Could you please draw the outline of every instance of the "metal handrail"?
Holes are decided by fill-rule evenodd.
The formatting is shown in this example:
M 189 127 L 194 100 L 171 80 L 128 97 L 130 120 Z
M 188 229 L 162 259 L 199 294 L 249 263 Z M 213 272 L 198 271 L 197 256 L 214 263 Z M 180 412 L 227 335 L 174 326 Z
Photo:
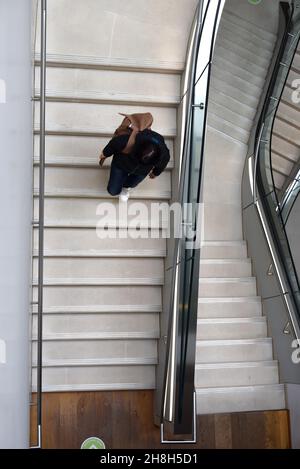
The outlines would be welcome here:
M 40 72 L 40 137 L 39 142 L 40 146 L 39 153 L 40 162 L 39 169 L 39 211 L 38 230 L 39 234 L 38 251 L 38 292 L 37 333 L 37 418 L 38 440 L 36 448 L 42 448 L 42 413 L 43 375 L 43 295 L 44 273 L 44 206 L 45 184 L 45 128 L 46 106 L 46 47 L 47 25 L 47 0 L 41 0 L 41 49 Z
M 275 269 L 283 298 L 285 303 L 296 338 L 300 339 L 300 330 L 297 311 L 297 306 L 293 298 L 293 290 L 289 284 L 288 273 L 282 260 L 278 241 L 276 237 L 276 230 L 273 226 L 273 223 L 267 208 L 267 196 L 271 193 L 265 194 L 263 187 L 262 175 L 260 165 L 260 154 L 261 144 L 265 143 L 263 134 L 269 130 L 266 126 L 266 119 L 271 116 L 268 114 L 269 108 L 269 104 L 272 100 L 277 78 L 280 68 L 284 66 L 286 69 L 286 80 L 290 67 L 282 62 L 285 52 L 286 46 L 290 37 L 292 37 L 291 32 L 293 25 L 292 20 L 297 2 L 292 2 L 289 11 L 283 8 L 285 4 L 281 4 L 283 15 L 285 18 L 285 30 L 282 36 L 274 67 L 271 69 L 268 89 L 264 101 L 258 123 L 253 130 L 255 137 L 252 137 L 252 146 L 255 150 L 254 155 L 252 150 L 248 158 L 250 183 L 251 195 L 253 204 L 256 208 L 266 239 L 272 259 L 272 263 Z M 271 144 L 270 147 L 270 168 L 273 188 L 272 192 L 277 201 L 277 208 L 279 204 L 275 188 L 271 160 Z M 278 109 L 280 99 L 276 99 L 276 106 L 273 110 Z M 274 112 L 272 123 L 273 127 L 276 112 Z M 282 84 L 281 94 L 286 83 Z M 250 172 L 254 164 L 254 169 L 252 175 Z M 292 294 L 290 298 L 289 292 Z
M 184 235 L 175 245 L 173 261 L 173 274 L 170 298 L 169 326 L 167 341 L 167 354 L 165 374 L 162 419 L 161 424 L 161 442 L 166 443 L 194 443 L 196 439 L 196 404 L 194 384 L 195 352 L 200 254 L 198 243 L 197 234 L 192 247 L 187 247 L 187 239 Z M 200 0 L 196 12 L 196 31 L 191 46 L 193 50 L 187 55 L 192 56 L 189 73 L 189 86 L 184 95 L 184 110 L 188 111 L 184 117 L 183 142 L 181 148 L 179 200 L 182 206 L 186 203 L 190 203 L 198 208 L 200 200 L 206 129 L 210 74 L 213 54 L 217 31 L 225 0 Z M 192 439 L 174 440 L 166 440 L 164 436 L 164 422 L 172 423 L 173 427 L 173 434 L 192 435 Z M 194 145 L 195 119 L 201 117 L 201 123 L 197 130 L 200 135 L 195 151 Z M 194 215 L 189 221 L 194 230 L 199 224 L 199 214 L 196 209 Z M 196 160 L 198 164 L 196 177 L 193 182 L 195 169 L 192 165 Z M 187 357 L 191 359 L 188 363 L 188 372 L 186 363 Z M 199 80 L 204 76 L 204 86 Z M 204 59 L 201 47 L 205 47 Z M 191 194 L 191 188 L 195 189 L 194 195 Z M 185 290 L 186 281 L 190 282 Z M 205 36 L 205 42 L 200 40 Z

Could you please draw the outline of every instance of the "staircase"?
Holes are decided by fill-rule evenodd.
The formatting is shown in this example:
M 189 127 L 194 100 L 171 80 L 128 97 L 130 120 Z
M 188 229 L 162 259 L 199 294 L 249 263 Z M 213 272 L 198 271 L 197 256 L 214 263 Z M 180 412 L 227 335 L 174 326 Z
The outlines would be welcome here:
M 186 0 L 176 5 L 176 11 L 170 8 L 170 1 L 155 1 L 150 10 L 148 3 L 135 0 L 126 3 L 112 0 L 54 0 L 48 2 L 46 144 L 44 326 L 43 362 L 43 391 L 152 389 L 156 387 L 157 342 L 160 337 L 160 313 L 162 306 L 162 288 L 164 281 L 164 259 L 166 255 L 166 240 L 161 237 L 155 239 L 147 238 L 149 228 L 155 227 L 160 235 L 161 221 L 145 216 L 140 231 L 129 229 L 129 237 L 108 239 L 116 227 L 121 236 L 128 225 L 122 220 L 110 220 L 107 238 L 99 239 L 96 235 L 96 228 L 99 217 L 96 212 L 99 204 L 110 202 L 119 207 L 118 198 L 111 198 L 106 190 L 110 160 L 100 169 L 97 157 L 122 119 L 117 113 L 151 112 L 154 117 L 153 129 L 164 135 L 171 154 L 171 161 L 166 171 L 158 179 L 146 181 L 133 191 L 128 207 L 137 202 L 143 202 L 149 209 L 151 202 L 168 202 L 171 196 L 171 180 L 174 163 L 174 142 L 177 132 L 177 107 L 180 100 L 180 79 L 184 64 L 187 41 L 197 1 Z M 34 193 L 35 221 L 38 217 L 39 115 L 36 107 L 35 118 L 34 172 Z M 34 228 L 33 302 L 36 298 L 38 230 Z M 36 382 L 36 308 L 33 312 L 33 390 Z M 39 30 L 37 35 L 35 89 L 39 98 Z M 164 24 L 168 14 L 168 27 Z
M 52 0 L 49 5 L 47 76 L 44 323 L 43 370 L 44 391 L 71 391 L 153 389 L 156 385 L 157 344 L 160 337 L 160 317 L 166 248 L 166 240 L 145 238 L 150 227 L 161 230 L 160 220 L 145 216 L 137 239 L 135 230 L 129 229 L 134 237 L 100 239 L 96 236 L 97 208 L 101 203 L 111 202 L 118 208 L 119 201 L 110 197 L 106 191 L 110 161 L 101 170 L 98 165 L 98 155 L 121 120 L 117 113 L 150 112 L 154 115 L 154 129 L 164 135 L 172 157 L 166 172 L 154 181 L 147 180 L 133 192 L 128 207 L 139 201 L 150 207 L 151 202 L 167 202 L 171 198 L 172 170 L 176 163 L 177 109 L 180 99 L 180 80 L 184 65 L 186 46 L 197 0 L 183 0 L 174 4 L 173 0 L 147 2 L 136 0 L 120 4 L 120 0 Z M 205 237 L 201 263 L 199 287 L 199 309 L 196 366 L 197 409 L 200 414 L 285 408 L 283 387 L 279 384 L 277 362 L 273 360 L 272 341 L 268 337 L 266 324 L 242 233 L 240 188 L 249 135 L 275 42 L 275 34 L 262 25 L 256 27 L 246 8 L 270 9 L 267 24 L 273 25 L 271 2 L 255 6 L 245 3 L 239 16 L 239 1 L 228 0 L 222 21 L 214 60 L 208 124 L 204 195 L 205 209 Z M 34 175 L 35 222 L 38 216 L 38 151 L 39 115 L 35 110 Z M 36 296 L 38 230 L 34 228 L 33 257 L 33 302 Z M 33 312 L 33 391 L 36 383 L 36 308 Z M 110 220 L 108 234 L 116 228 L 121 233 L 128 227 L 124 220 Z M 39 97 L 39 51 L 36 47 L 35 97 Z
M 208 120 L 208 128 L 204 178 L 204 200 L 205 238 L 201 254 L 195 383 L 197 400 L 197 413 L 201 414 L 279 409 L 285 407 L 284 388 L 279 384 L 278 363 L 273 359 L 272 340 L 268 335 L 266 318 L 262 314 L 262 303 L 257 294 L 256 280 L 252 273 L 251 259 L 247 258 L 247 247 L 243 239 L 241 212 L 241 182 L 248 141 L 260 96 L 274 48 L 276 37 L 273 32 L 251 21 L 254 6 L 240 6 L 233 0 L 226 3 L 219 30 L 214 58 Z M 272 6 L 260 4 L 261 9 L 268 9 Z M 261 18 L 265 18 L 266 11 L 262 11 Z

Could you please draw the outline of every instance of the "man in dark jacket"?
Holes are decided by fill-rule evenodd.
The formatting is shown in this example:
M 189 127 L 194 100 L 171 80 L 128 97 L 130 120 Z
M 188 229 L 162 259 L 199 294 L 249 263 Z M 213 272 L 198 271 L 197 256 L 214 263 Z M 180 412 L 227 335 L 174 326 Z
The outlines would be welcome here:
M 160 175 L 167 165 L 170 159 L 170 154 L 163 137 L 160 134 L 149 129 L 146 129 L 136 134 L 134 147 L 130 153 L 124 153 L 122 152 L 126 146 L 130 135 L 121 135 L 113 138 L 106 146 L 103 150 L 100 156 L 100 166 L 104 164 L 105 159 L 113 155 L 110 176 L 107 188 L 108 192 L 113 196 L 120 195 L 121 201 L 128 201 L 130 190 L 135 187 L 148 176 L 152 179 Z

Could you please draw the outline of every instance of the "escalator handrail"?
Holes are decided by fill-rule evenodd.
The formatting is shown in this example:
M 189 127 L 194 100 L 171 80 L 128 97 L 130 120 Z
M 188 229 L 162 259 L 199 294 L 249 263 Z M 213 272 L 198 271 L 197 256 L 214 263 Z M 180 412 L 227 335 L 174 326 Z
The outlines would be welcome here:
M 192 432 L 178 430 L 183 428 L 182 422 L 189 412 L 183 409 L 183 405 L 195 403 L 194 386 L 195 355 L 200 253 L 200 249 L 194 245 L 187 256 L 186 241 L 184 237 L 176 242 L 173 261 L 173 272 L 167 345 L 167 355 L 164 382 L 164 403 L 162 415 L 164 420 L 173 423 L 174 433 L 187 434 Z M 184 143 L 183 147 L 180 179 L 179 200 L 182 207 L 186 202 L 199 204 L 200 200 L 206 129 L 207 113 L 211 64 L 218 27 L 225 0 L 201 0 L 198 5 L 197 31 L 193 46 L 194 48 L 190 74 L 190 84 L 186 98 L 188 109 L 186 124 L 183 134 Z M 201 136 L 201 145 L 197 145 L 197 155 L 193 154 L 193 142 L 195 112 L 203 112 L 201 131 L 197 128 Z M 195 90 L 200 86 L 200 79 L 204 74 L 204 94 L 203 103 L 196 102 Z M 199 50 L 204 44 L 208 62 L 198 72 Z M 211 43 L 201 42 L 203 30 L 206 26 L 209 30 Z M 197 179 L 193 179 L 194 175 L 192 163 L 196 156 L 199 165 Z M 193 220 L 193 229 L 198 225 L 197 210 L 196 209 Z M 193 360 L 187 362 L 187 356 L 193 356 Z M 196 190 L 193 194 L 191 186 Z

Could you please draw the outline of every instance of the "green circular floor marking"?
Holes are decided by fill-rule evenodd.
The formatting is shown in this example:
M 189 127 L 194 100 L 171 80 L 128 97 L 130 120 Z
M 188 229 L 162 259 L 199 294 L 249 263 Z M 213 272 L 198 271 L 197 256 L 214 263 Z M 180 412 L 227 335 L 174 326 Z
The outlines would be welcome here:
M 81 449 L 105 449 L 105 443 L 100 438 L 94 437 L 90 437 L 83 442 L 81 446 Z
M 256 5 L 260 4 L 262 0 L 248 0 L 248 2 L 254 5 Z

